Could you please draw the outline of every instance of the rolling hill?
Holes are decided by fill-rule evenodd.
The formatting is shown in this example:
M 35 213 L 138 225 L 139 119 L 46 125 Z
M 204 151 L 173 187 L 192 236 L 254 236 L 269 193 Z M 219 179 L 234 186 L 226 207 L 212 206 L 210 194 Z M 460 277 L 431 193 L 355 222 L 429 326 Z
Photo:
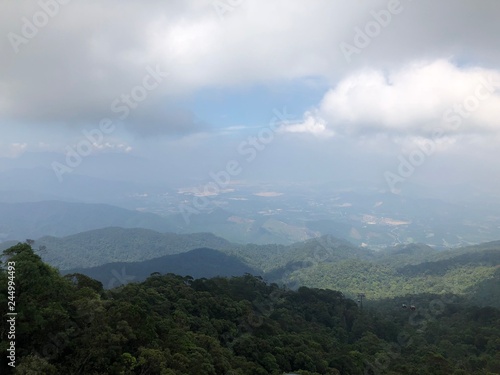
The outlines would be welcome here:
M 197 248 L 204 247 L 222 249 L 230 247 L 230 243 L 209 233 L 182 234 L 168 233 L 160 233 L 152 230 L 139 228 L 125 228 L 112 227 L 108 228 L 98 229 L 60 238 L 49 236 L 43 237 L 36 241 L 36 246 L 45 246 L 46 250 L 41 254 L 44 260 L 61 269 L 94 267 L 112 262 L 134 262 L 146 260 L 162 256 L 186 252 Z
M 44 237 L 36 241 L 35 248 L 46 246 L 40 253 L 45 261 L 61 269 L 81 269 L 102 266 L 108 263 L 124 262 L 123 265 L 149 261 L 142 265 L 138 274 L 144 275 L 159 272 L 153 259 L 171 255 L 185 253 L 198 248 L 214 249 L 231 257 L 247 267 L 250 272 L 264 275 L 266 280 L 295 287 L 302 285 L 310 287 L 339 290 L 351 297 L 363 292 L 371 300 L 425 293 L 443 294 L 450 293 L 475 298 L 477 303 L 498 306 L 500 302 L 496 293 L 490 293 L 493 285 L 498 282 L 498 269 L 500 262 L 500 241 L 448 250 L 438 250 L 422 244 L 401 245 L 377 251 L 353 245 L 346 241 L 327 236 L 287 245 L 277 245 L 235 244 L 209 233 L 186 234 L 160 233 L 152 230 L 112 227 L 89 231 L 62 238 Z M 204 264 L 190 265 L 189 262 L 203 262 L 198 259 L 181 257 L 173 271 L 177 273 L 184 268 L 189 275 L 191 270 Z M 222 274 L 231 275 L 233 264 L 223 262 L 218 269 Z M 119 273 L 122 265 L 115 265 L 111 267 Z
M 445 251 L 429 250 L 423 245 L 409 245 L 400 249 L 395 253 L 394 248 L 371 259 L 352 258 L 332 262 L 327 260 L 305 267 L 297 267 L 287 274 L 289 282 L 299 285 L 340 290 L 352 297 L 363 292 L 370 300 L 425 293 L 462 295 L 480 305 L 500 306 L 500 299 L 497 292 L 491 291 L 499 289 L 500 245 L 498 241 L 479 245 Z M 420 248 L 422 252 L 414 252 Z
M 131 281 L 136 282 L 144 281 L 153 273 L 157 272 L 161 274 L 173 273 L 183 276 L 191 276 L 194 278 L 209 278 L 217 276 L 241 276 L 248 273 L 258 276 L 259 272 L 245 264 L 235 257 L 227 255 L 219 251 L 207 248 L 199 248 L 181 254 L 169 255 L 140 262 L 121 262 L 105 264 L 97 267 L 72 269 L 63 271 L 63 274 L 81 273 L 93 278 L 101 282 L 105 288 L 111 288 Z

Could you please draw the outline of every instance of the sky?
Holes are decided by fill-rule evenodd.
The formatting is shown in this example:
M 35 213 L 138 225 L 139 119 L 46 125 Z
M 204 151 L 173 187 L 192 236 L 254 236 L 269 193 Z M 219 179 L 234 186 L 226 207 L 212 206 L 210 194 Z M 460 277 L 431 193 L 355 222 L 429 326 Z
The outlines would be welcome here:
M 135 178 L 179 182 L 209 180 L 210 174 L 227 169 L 232 160 L 238 163 L 236 179 L 248 181 L 310 182 L 353 181 L 375 185 L 399 195 L 411 184 L 440 188 L 469 185 L 491 192 L 500 188 L 500 54 L 498 43 L 500 4 L 497 0 L 400 0 L 349 0 L 236 0 L 128 1 L 29 0 L 20 2 L 4 2 L 0 16 L 0 157 L 14 166 L 31 154 L 61 181 L 69 173 L 82 173 L 100 177 Z M 88 161 L 116 159 L 116 166 Z

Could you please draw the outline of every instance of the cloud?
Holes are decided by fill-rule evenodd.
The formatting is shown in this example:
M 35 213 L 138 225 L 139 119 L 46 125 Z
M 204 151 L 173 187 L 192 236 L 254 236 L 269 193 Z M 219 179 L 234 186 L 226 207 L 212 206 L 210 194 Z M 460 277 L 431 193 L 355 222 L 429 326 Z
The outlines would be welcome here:
M 120 143 L 107 142 L 99 144 L 94 144 L 93 147 L 98 150 L 102 151 L 104 150 L 122 152 L 128 153 L 128 152 L 132 151 L 132 147 L 126 143 Z
M 446 60 L 441 60 L 414 63 L 397 70 L 386 72 L 379 70 L 363 70 L 346 77 L 326 93 L 317 109 L 315 118 L 321 121 L 325 120 L 332 131 L 345 135 L 358 136 L 383 133 L 395 136 L 415 136 L 432 137 L 439 128 L 442 134 L 452 136 L 460 134 L 500 132 L 500 71 L 478 67 L 459 67 Z M 314 123 L 315 119 L 309 119 L 309 123 Z
M 146 8 L 142 3 L 113 0 L 105 2 L 90 0 L 61 5 L 57 14 L 15 53 L 8 38 L 1 38 L 2 60 L 0 66 L 0 122 L 22 121 L 48 127 L 61 126 L 76 127 L 87 126 L 110 114 L 110 107 L 114 100 L 142 83 L 148 66 L 160 66 L 171 74 L 147 99 L 149 114 L 139 112 L 127 119 L 128 129 L 140 135 L 172 134 L 198 132 L 205 123 L 175 120 L 164 108 L 207 87 L 234 87 L 259 84 L 277 85 L 281 82 L 315 76 L 334 83 L 368 63 L 376 69 L 383 67 L 397 68 L 400 64 L 421 57 L 433 59 L 454 54 L 495 66 L 500 54 L 494 46 L 500 27 L 495 18 L 500 6 L 496 0 L 483 0 L 480 6 L 470 1 L 445 0 L 438 3 L 428 0 L 404 3 L 404 12 L 396 16 L 380 35 L 349 64 L 345 60 L 339 47 L 342 42 L 352 42 L 355 28 L 364 26 L 371 18 L 371 12 L 387 8 L 387 1 L 379 0 L 370 2 L 274 1 L 244 1 L 220 19 L 211 1 L 194 0 L 179 2 L 151 1 Z M 22 34 L 23 26 L 41 9 L 37 1 L 6 2 L 0 16 L 0 35 Z M 382 78 L 373 75 L 369 77 L 375 83 Z
M 334 132 L 330 129 L 327 128 L 326 121 L 320 117 L 310 112 L 305 112 L 303 121 L 299 123 L 287 125 L 283 125 L 280 129 L 281 132 L 292 133 L 304 133 L 311 134 L 318 137 L 330 137 L 334 135 Z
M 16 143 L 4 144 L 0 143 L 0 157 L 2 157 L 15 158 L 24 153 L 28 145 L 27 143 Z
M 282 136 L 276 136 L 255 161 L 245 167 L 245 178 L 277 180 L 382 179 L 384 168 L 390 168 L 399 152 L 409 153 L 441 126 L 448 136 L 441 139 L 436 148 L 445 148 L 464 159 L 449 159 L 443 164 L 451 170 L 462 170 L 471 154 L 484 153 L 485 164 L 497 169 L 480 174 L 486 182 L 499 168 L 488 157 L 498 154 L 498 136 L 483 140 L 480 135 L 495 132 L 499 106 L 496 92 L 467 118 L 449 116 L 443 120 L 443 114 L 474 93 L 477 77 L 487 75 L 500 65 L 500 51 L 497 47 L 500 24 L 496 19 L 500 9 L 499 0 L 441 0 L 401 1 L 404 9 L 349 63 L 339 47 L 342 42 L 353 43 L 356 28 L 364 28 L 374 12 L 387 8 L 388 0 L 350 1 L 251 0 L 242 2 L 220 20 L 211 0 L 164 1 L 150 0 L 147 5 L 129 0 L 71 1 L 15 54 L 7 36 L 10 32 L 21 33 L 25 16 L 29 21 L 39 9 L 38 0 L 4 3 L 0 17 L 0 99 L 1 154 L 19 155 L 23 148 L 9 144 L 27 144 L 25 151 L 56 150 L 60 152 L 83 139 L 82 129 L 92 130 L 104 116 L 116 120 L 117 130 L 102 141 L 103 153 L 96 149 L 96 156 L 144 156 L 153 162 L 155 178 L 202 181 L 238 155 L 237 148 L 250 131 L 266 126 L 271 108 L 286 106 L 293 114 L 305 113 L 300 121 L 284 125 Z M 203 92 L 227 92 L 250 91 L 268 90 L 269 104 L 258 101 L 262 113 L 247 117 L 244 101 L 233 111 L 227 111 L 228 103 L 203 102 Z M 122 120 L 112 109 L 112 104 L 142 85 L 149 66 L 170 74 Z M 284 100 L 282 93 L 290 84 L 312 80 L 322 89 Z M 198 113 L 209 113 L 217 120 L 223 112 L 232 114 L 230 123 L 207 123 Z M 81 171 L 90 171 L 96 164 L 82 163 Z M 254 103 L 248 103 L 253 113 L 260 110 Z M 147 168 L 135 168 L 146 176 Z M 242 128 L 226 128 L 234 123 Z M 326 88 L 322 101 L 320 90 Z
M 120 114 L 113 110 L 113 103 L 123 101 L 124 96 L 133 96 L 135 88 L 143 86 L 145 78 L 153 71 L 160 70 L 160 82 L 148 81 L 147 97 L 129 105 L 131 115 L 125 119 L 129 129 L 139 134 L 188 133 L 194 130 L 192 126 L 179 126 L 179 115 L 169 108 L 176 106 L 172 102 L 182 90 L 182 86 L 173 87 L 171 81 L 162 75 L 171 72 L 170 60 L 163 56 L 168 53 L 168 46 L 151 45 L 155 26 L 163 20 L 170 25 L 185 13 L 190 11 L 191 5 L 153 3 L 145 7 L 141 4 L 113 2 L 105 4 L 93 0 L 85 4 L 73 2 L 61 7 L 58 13 L 27 43 L 19 46 L 19 53 L 15 54 L 7 38 L 2 38 L 0 46 L 4 58 L 0 64 L 0 121 L 30 123 L 54 129 L 58 127 L 79 128 L 97 123 L 104 117 L 116 118 Z M 27 2 L 25 6 L 10 3 L 2 13 L 0 30 L 3 36 L 13 32 L 22 36 L 23 27 L 40 9 L 39 4 Z M 115 18 L 117 12 L 122 15 Z M 137 88 L 135 94 L 141 94 Z M 156 53 L 161 48 L 161 54 Z

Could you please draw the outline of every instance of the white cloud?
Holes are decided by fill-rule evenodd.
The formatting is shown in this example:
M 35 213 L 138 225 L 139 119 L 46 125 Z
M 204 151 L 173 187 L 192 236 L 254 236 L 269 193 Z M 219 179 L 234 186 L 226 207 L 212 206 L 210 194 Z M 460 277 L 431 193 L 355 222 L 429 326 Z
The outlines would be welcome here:
M 155 161 L 165 176 L 183 175 L 200 179 L 235 156 L 239 132 L 245 134 L 247 130 L 239 127 L 217 128 L 219 124 L 206 124 L 196 117 L 196 109 L 208 104 L 199 102 L 207 92 L 252 91 L 279 100 L 284 88 L 311 80 L 319 87 L 331 87 L 321 101 L 307 93 L 285 104 L 292 113 L 300 113 L 317 99 L 317 108 L 310 109 L 298 123 L 287 123 L 283 129 L 289 135 L 277 138 L 245 172 L 259 179 L 295 176 L 306 180 L 329 175 L 382 176 L 376 165 L 400 152 L 410 152 L 424 142 L 438 126 L 447 132 L 436 144 L 437 150 L 446 149 L 449 158 L 444 165 L 457 172 L 469 164 L 473 172 L 478 168 L 467 158 L 480 152 L 486 161 L 481 164 L 495 169 L 481 175 L 486 181 L 499 170 L 491 155 L 498 155 L 498 124 L 500 104 L 497 91 L 465 117 L 456 118 L 453 112 L 443 120 L 443 115 L 475 93 L 480 76 L 498 75 L 500 52 L 498 47 L 500 1 L 442 0 L 401 1 L 404 9 L 348 63 L 339 47 L 342 42 L 353 43 L 356 28 L 362 28 L 373 18 L 372 13 L 387 8 L 388 1 L 258 0 L 243 1 L 221 21 L 210 0 L 160 1 L 152 0 L 146 5 L 128 0 L 70 2 L 15 55 L 7 37 L 0 38 L 0 130 L 2 135 L 1 154 L 14 155 L 20 153 L 24 142 L 28 151 L 63 150 L 81 139 L 81 129 L 94 127 L 103 117 L 117 118 L 109 109 L 113 101 L 142 83 L 147 67 L 160 65 L 162 70 L 171 73 L 131 114 L 103 148 L 125 151 L 130 147 Z M 30 18 L 39 9 L 38 0 L 5 2 L 0 15 L 0 34 L 20 33 L 24 17 Z M 257 126 L 240 110 L 234 125 Z M 208 107 L 204 113 L 214 110 L 226 113 L 226 109 Z M 330 137 L 331 141 L 319 143 L 315 138 Z M 262 105 L 266 114 L 275 103 Z M 463 155 L 464 163 L 455 161 L 455 155 Z M 450 56 L 460 64 L 451 64 Z
M 102 143 L 99 144 L 95 143 L 92 145 L 96 150 L 105 151 L 116 151 L 128 153 L 128 152 L 132 151 L 133 148 L 131 146 L 124 142 L 120 143 L 114 142 L 108 142 L 110 141 Z
M 330 128 L 336 132 L 349 135 L 363 135 L 371 133 L 386 133 L 394 135 L 407 135 L 433 137 L 436 129 L 442 129 L 442 135 L 451 135 L 500 131 L 500 71 L 475 67 L 459 67 L 446 60 L 415 63 L 398 70 L 385 73 L 378 70 L 364 70 L 351 75 L 340 81 L 336 87 L 328 91 L 323 98 L 317 111 L 318 117 L 326 119 Z
M 16 158 L 25 152 L 27 148 L 28 144 L 26 143 L 14 143 L 6 144 L 4 145 L 0 143 L 0 157 Z
M 385 9 L 388 1 L 355 2 L 293 1 L 289 0 L 263 1 L 244 1 L 220 21 L 212 1 L 150 2 L 146 8 L 142 3 L 127 1 L 100 2 L 91 0 L 83 2 L 71 2 L 60 9 L 59 13 L 15 54 L 7 37 L 0 40 L 1 59 L 0 64 L 0 106 L 2 117 L 22 121 L 34 121 L 47 124 L 63 123 L 77 127 L 109 115 L 109 108 L 112 101 L 141 82 L 147 66 L 159 64 L 173 75 L 151 95 L 150 115 L 142 113 L 130 118 L 130 129 L 140 129 L 144 119 L 169 117 L 160 109 L 173 98 L 190 94 L 206 87 L 236 86 L 275 83 L 314 76 L 333 82 L 368 63 L 372 67 L 396 67 L 417 57 L 435 58 L 456 54 L 495 65 L 500 53 L 495 47 L 500 27 L 495 18 L 500 6 L 499 1 L 483 0 L 480 6 L 471 1 L 444 0 L 438 3 L 428 0 L 406 3 L 404 12 L 396 16 L 380 35 L 348 65 L 339 47 L 341 42 L 352 42 L 355 28 L 364 26 L 372 17 L 370 12 Z M 28 2 L 8 2 L 0 15 L 0 34 L 21 33 L 24 17 L 30 19 L 39 8 L 36 1 Z M 151 134 L 180 131 L 173 121 L 155 121 L 154 127 L 162 130 Z M 200 130 L 186 125 L 188 132 Z M 375 84 L 380 77 L 372 75 Z
M 280 129 L 281 132 L 296 133 L 305 133 L 314 135 L 320 137 L 330 137 L 334 135 L 333 131 L 327 128 L 326 121 L 320 117 L 310 112 L 305 112 L 303 121 L 299 123 L 287 125 L 283 125 Z

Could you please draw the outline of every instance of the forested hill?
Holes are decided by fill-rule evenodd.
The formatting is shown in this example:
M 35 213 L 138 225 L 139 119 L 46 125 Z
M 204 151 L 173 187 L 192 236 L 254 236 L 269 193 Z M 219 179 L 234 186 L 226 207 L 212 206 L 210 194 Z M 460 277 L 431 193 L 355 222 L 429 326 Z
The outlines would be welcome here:
M 83 232 L 63 237 L 46 236 L 36 239 L 36 246 L 45 248 L 41 254 L 44 260 L 60 269 L 81 268 L 93 267 L 113 262 L 137 262 L 205 247 L 219 250 L 238 257 L 251 266 L 265 272 L 285 266 L 291 262 L 303 261 L 307 259 L 325 256 L 327 250 L 329 259 L 336 260 L 351 258 L 374 259 L 374 251 L 355 246 L 346 241 L 327 236 L 290 245 L 282 245 L 272 244 L 264 245 L 246 244 L 246 245 L 231 243 L 210 233 L 193 233 L 187 234 L 165 233 L 148 229 L 136 228 L 108 227 Z
M 327 257 L 320 261 L 297 265 L 292 263 L 284 275 L 290 281 L 298 285 L 341 290 L 352 297 L 362 292 L 372 299 L 378 299 L 426 293 L 446 294 L 451 293 L 464 296 L 482 305 L 500 306 L 500 244 L 495 242 L 477 246 L 443 251 L 436 251 L 425 246 L 412 244 L 400 247 L 397 252 L 391 251 L 380 253 L 373 259 L 353 258 L 335 261 Z
M 140 280 L 154 272 L 164 273 L 173 270 L 191 272 L 198 276 L 213 276 L 214 274 L 195 274 L 194 260 L 182 257 L 170 259 L 166 256 L 185 253 L 198 248 L 207 248 L 219 251 L 229 256 L 240 265 L 253 270 L 252 274 L 262 274 L 266 280 L 295 287 L 300 285 L 337 290 L 342 290 L 346 295 L 354 297 L 359 293 L 365 293 L 371 300 L 423 293 L 451 293 L 466 296 L 478 304 L 500 307 L 500 270 L 500 241 L 448 250 L 437 250 L 423 244 L 408 244 L 377 251 L 356 246 L 346 241 L 329 236 L 325 236 L 289 245 L 244 245 L 231 243 L 210 233 L 185 234 L 163 233 L 145 229 L 112 227 L 89 231 L 61 238 L 44 237 L 36 241 L 35 246 L 44 260 L 61 270 L 76 269 L 85 274 L 92 272 L 86 268 L 95 267 L 91 276 L 106 282 L 116 272 L 121 273 L 122 266 L 108 263 L 125 262 L 123 268 L 136 267 L 135 263 L 143 263 L 137 272 L 127 271 L 134 280 Z M 217 269 L 218 275 L 238 275 L 237 269 L 243 269 L 230 263 L 221 262 Z M 147 261 L 163 257 L 162 264 Z
M 209 233 L 180 234 L 170 233 L 162 233 L 148 229 L 108 227 L 76 234 L 61 238 L 45 236 L 36 241 L 37 246 L 46 246 L 42 256 L 49 263 L 61 269 L 67 269 L 81 267 L 91 267 L 113 262 L 134 262 L 147 260 L 163 256 L 185 252 L 198 248 L 206 247 L 217 249 L 228 249 L 231 245 L 228 241 Z
M 337 291 L 302 287 L 294 291 L 263 282 L 260 278 L 249 275 L 229 278 L 196 279 L 169 274 L 152 276 L 142 283 L 132 283 L 120 288 L 104 290 L 99 282 L 80 274 L 61 276 L 56 269 L 44 263 L 28 244 L 19 244 L 3 252 L 5 261 L 15 262 L 15 293 L 9 295 L 7 289 L 9 272 L 4 261 L 0 270 L 0 311 L 4 318 L 7 311 L 7 295 L 16 297 L 15 372 L 8 364 L 7 354 L 0 357 L 1 374 L 80 374 L 223 375 L 267 374 L 338 375 L 395 374 L 422 375 L 483 375 L 500 374 L 500 311 L 492 307 L 478 308 L 465 305 L 461 298 L 452 295 L 440 296 L 427 295 L 415 296 L 416 309 L 402 308 L 399 300 L 385 300 L 383 307 L 368 306 L 364 308 Z M 11 343 L 7 338 L 7 320 L 2 319 L 0 350 L 5 354 Z
M 122 262 L 110 263 L 96 267 L 65 270 L 64 274 L 82 273 L 99 281 L 107 288 L 118 286 L 132 281 L 135 282 L 143 281 L 152 274 L 156 273 L 160 274 L 173 273 L 182 276 L 190 276 L 196 278 L 206 278 L 218 276 L 240 276 L 247 274 L 259 275 L 261 272 L 250 267 L 237 258 L 209 248 L 200 248 L 179 254 L 169 255 L 140 262 Z

